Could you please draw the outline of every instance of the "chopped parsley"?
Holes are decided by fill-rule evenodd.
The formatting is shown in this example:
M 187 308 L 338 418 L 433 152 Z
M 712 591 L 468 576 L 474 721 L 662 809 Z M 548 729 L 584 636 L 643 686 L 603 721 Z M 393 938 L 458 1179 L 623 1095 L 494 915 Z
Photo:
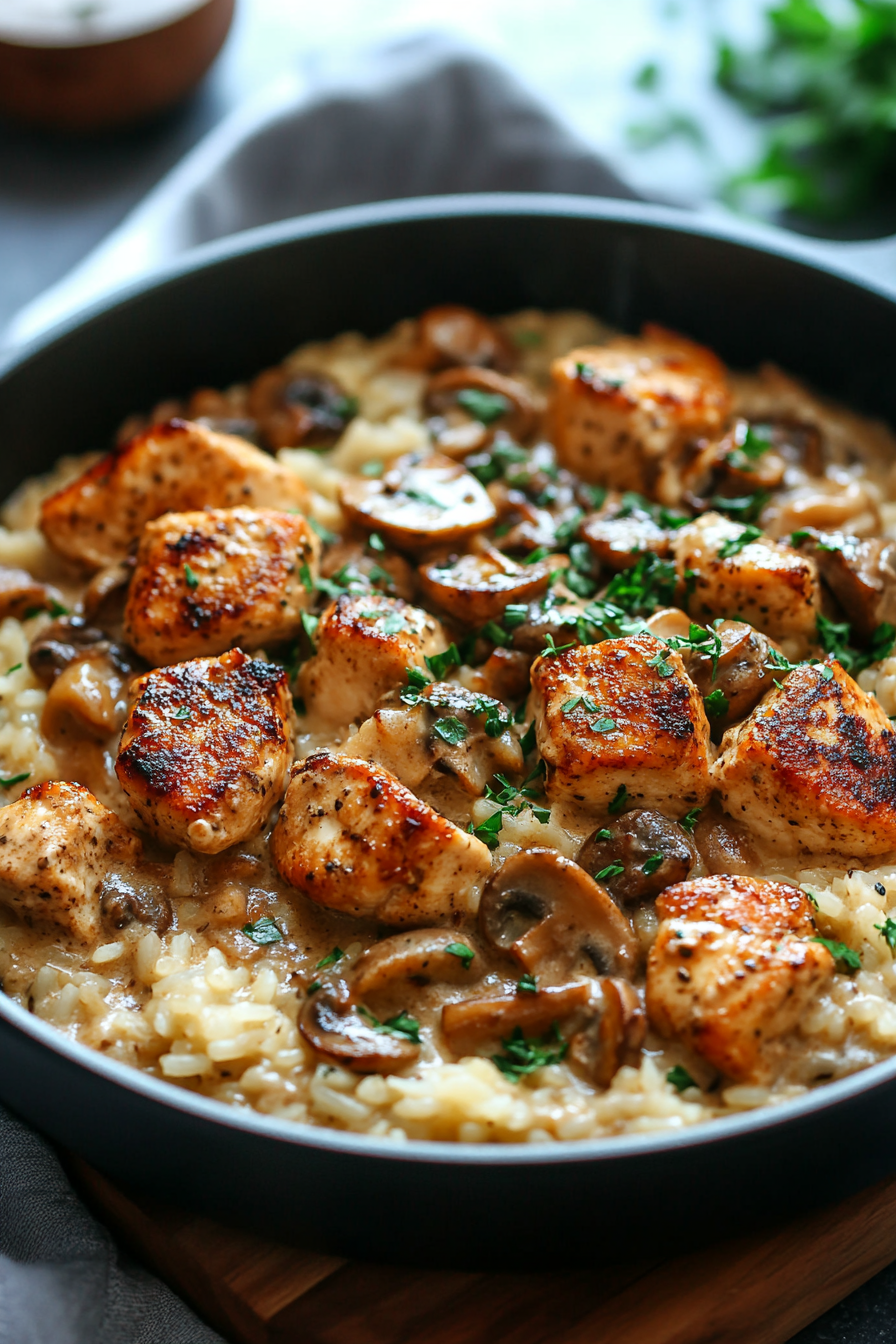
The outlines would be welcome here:
M 446 946 L 445 951 L 449 954 L 459 959 L 462 963 L 464 970 L 469 969 L 471 963 L 475 956 L 475 951 L 465 944 L 459 942 L 455 942 Z
M 568 1047 L 555 1022 L 549 1033 L 540 1038 L 526 1039 L 520 1026 L 515 1027 L 510 1037 L 502 1040 L 504 1055 L 493 1055 L 492 1059 L 498 1069 L 513 1082 L 548 1065 L 560 1062 L 567 1053 Z
M 318 991 L 322 988 L 322 982 L 318 980 L 314 980 L 306 989 L 306 994 L 310 996 Z
M 449 745 L 456 746 L 463 742 L 468 734 L 467 729 L 463 723 L 455 717 L 448 717 L 437 720 L 433 726 L 433 732 Z
M 499 438 L 493 443 L 488 452 L 472 455 L 466 461 L 466 467 L 484 486 L 494 481 L 503 478 L 509 468 L 528 462 L 528 454 L 521 447 L 507 439 Z
M 444 679 L 449 668 L 460 665 L 461 656 L 456 644 L 452 642 L 446 651 L 440 654 L 425 657 L 426 664 L 436 681 Z
M 407 686 L 400 694 L 401 701 L 406 704 L 416 704 L 420 696 L 421 691 L 431 684 L 428 677 L 421 669 L 413 667 L 406 667 Z
M 808 530 L 802 529 L 793 531 L 790 535 L 790 546 L 796 548 L 804 541 L 810 538 L 812 534 Z
M 183 568 L 184 578 L 189 589 L 194 590 L 199 586 L 199 579 L 195 572 L 192 568 L 189 563 L 184 563 Z
M 722 689 L 716 689 L 704 698 L 704 706 L 709 716 L 713 718 L 719 718 L 723 717 L 727 714 L 729 707 L 729 702 Z
M 595 733 L 601 734 L 610 731 L 615 730 L 617 726 L 616 721 L 611 717 L 605 715 L 589 722 L 590 729 Z
M 308 517 L 307 522 L 311 528 L 325 545 L 329 545 L 334 543 L 339 539 L 336 534 L 312 517 Z
M 256 944 L 262 946 L 283 941 L 283 934 L 274 919 L 268 916 L 263 916 L 254 923 L 247 923 L 242 928 L 242 932 Z
M 318 617 L 304 610 L 300 616 L 302 628 L 311 645 L 312 651 L 316 651 L 315 634 L 319 620 Z
M 384 464 L 378 460 L 371 460 L 360 465 L 359 470 L 360 474 L 369 478 L 375 478 L 382 475 L 384 468 Z
M 191 710 L 186 706 L 182 706 L 171 716 L 175 719 L 180 720 L 185 720 L 191 718 Z
M 508 413 L 511 408 L 508 398 L 499 393 L 492 393 L 472 388 L 466 388 L 457 393 L 456 402 L 475 419 L 484 425 L 490 425 Z
M 420 1044 L 420 1025 L 417 1020 L 404 1011 L 384 1021 L 380 1021 L 376 1016 L 362 1005 L 358 1010 L 371 1027 L 376 1031 L 402 1037 L 416 1044 Z
M 836 622 L 819 613 L 816 619 L 818 639 L 825 652 L 838 660 L 847 672 L 854 675 L 890 655 L 896 642 L 896 627 L 887 622 L 880 624 L 873 633 L 866 649 L 860 651 L 849 644 L 851 629 L 849 622 Z
M 606 827 L 595 832 L 593 839 L 596 841 L 604 841 L 612 839 L 612 831 Z
M 736 470 L 751 472 L 755 470 L 755 464 L 773 447 L 772 426 L 767 424 L 750 425 L 740 421 L 735 431 L 735 448 L 726 455 L 726 461 Z
M 539 656 L 543 658 L 559 655 L 567 651 L 575 646 L 576 640 L 560 646 L 556 645 L 552 634 L 548 633 L 546 636 L 546 645 L 541 651 Z
M 372 532 L 368 537 L 367 545 L 370 549 L 378 553 L 383 553 L 385 550 L 385 544 L 380 535 L 376 532 Z
M 818 910 L 819 908 L 819 904 L 817 898 L 813 892 L 807 889 L 804 893 L 813 909 Z
M 549 547 L 541 545 L 534 549 L 523 559 L 522 563 L 527 565 L 539 562 L 547 557 L 551 553 Z
M 9 675 L 21 669 L 24 663 L 20 662 L 9 667 L 4 675 Z
M 725 541 L 719 551 L 719 558 L 724 559 L 730 558 L 739 553 L 744 547 L 760 538 L 763 534 L 761 528 L 751 524 L 744 527 L 739 535 Z
M 620 785 L 616 793 L 608 806 L 608 810 L 611 815 L 616 815 L 620 813 L 626 805 L 628 801 L 628 792 L 626 786 Z
M 642 866 L 642 872 L 647 876 L 653 875 L 662 865 L 666 857 L 661 851 L 648 858 Z
M 689 834 L 693 835 L 696 823 L 702 811 L 702 807 L 696 807 L 689 810 L 678 824 Z
M 731 498 L 720 496 L 715 496 L 709 501 L 712 508 L 746 524 L 755 523 L 770 498 L 769 492 L 762 490 L 740 497 Z
M 595 874 L 595 880 L 602 882 L 614 878 L 623 874 L 625 870 L 623 864 L 617 861 L 608 865 Z
M 666 1081 L 670 1084 L 680 1093 L 689 1088 L 697 1086 L 696 1082 L 682 1065 L 675 1065 L 666 1073 Z
M 468 827 L 468 832 L 484 843 L 492 850 L 497 848 L 499 843 L 499 833 L 503 827 L 504 814 L 503 809 L 495 812 L 482 822 L 475 825 L 471 822 Z
M 7 789 L 15 786 L 25 781 L 30 777 L 31 771 L 27 771 L 10 777 L 0 777 L 0 787 Z
M 652 552 L 645 552 L 638 560 L 634 566 L 615 575 L 607 587 L 602 600 L 616 605 L 629 615 L 650 615 L 659 607 L 669 606 L 673 603 L 677 577 L 675 566 L 672 562 L 661 559 Z
M 827 949 L 837 964 L 837 968 L 850 971 L 861 969 L 861 959 L 859 953 L 841 942 L 830 940 L 820 936 L 815 936 L 809 940 L 819 943 Z
M 874 925 L 875 929 L 880 932 L 892 953 L 896 951 L 896 921 L 888 917 L 882 925 Z
M 551 814 L 549 809 L 538 805 L 537 800 L 542 796 L 541 789 L 532 784 L 544 774 L 544 762 L 539 762 L 520 787 L 515 786 L 502 774 L 494 775 L 494 784 L 485 785 L 485 798 L 497 805 L 497 810 L 475 827 L 471 822 L 467 830 L 493 849 L 497 847 L 505 816 L 517 816 L 528 808 L 539 823 L 545 825 L 549 823 Z
M 655 668 L 658 674 L 662 679 L 673 675 L 674 669 L 668 661 L 669 649 L 658 652 L 653 658 L 647 660 L 647 667 Z
M 571 712 L 581 704 L 586 711 L 590 713 L 595 713 L 599 712 L 599 707 L 588 694 L 581 694 L 568 699 L 561 707 L 561 713 L 567 713 Z
M 517 983 L 517 992 L 534 994 L 538 992 L 537 981 L 536 977 L 532 974 L 527 972 L 521 977 Z
M 341 948 L 335 945 L 331 952 L 319 961 L 315 966 L 315 970 L 325 969 L 337 963 L 345 954 Z
M 664 640 L 668 648 L 677 651 L 683 648 L 691 649 L 702 655 L 710 658 L 712 667 L 711 675 L 715 679 L 722 650 L 722 641 L 716 630 L 707 629 L 694 623 L 690 624 L 688 636 L 671 636 Z

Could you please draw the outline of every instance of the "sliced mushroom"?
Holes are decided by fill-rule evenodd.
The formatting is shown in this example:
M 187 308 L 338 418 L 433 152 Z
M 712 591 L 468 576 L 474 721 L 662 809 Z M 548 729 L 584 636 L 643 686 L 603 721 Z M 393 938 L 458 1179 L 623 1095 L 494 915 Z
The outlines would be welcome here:
M 701 813 L 694 830 L 695 844 L 708 873 L 712 875 L 723 875 L 734 874 L 751 875 L 756 872 L 758 860 L 751 836 L 747 829 L 723 814 L 714 800 Z
M 102 740 L 122 728 L 127 706 L 126 692 L 131 676 L 142 664 L 127 646 L 110 641 L 103 631 L 89 626 L 80 616 L 60 618 L 44 630 L 32 644 L 29 659 L 31 668 L 49 689 L 42 717 L 42 729 L 51 738 L 66 734 L 72 727 Z
M 864 539 L 838 532 L 823 533 L 815 529 L 806 529 L 794 538 L 800 551 L 811 555 L 815 560 L 822 578 L 847 616 L 854 632 L 861 639 L 869 639 L 881 622 L 896 623 L 896 544 L 891 539 L 881 537 Z
M 529 688 L 529 671 L 532 659 L 530 655 L 518 650 L 497 646 L 485 662 L 470 675 L 467 683 L 471 689 L 503 702 L 516 705 L 527 693 Z
M 473 983 L 483 972 L 480 964 L 475 964 L 475 950 L 462 935 L 439 929 L 422 929 L 410 933 L 394 935 L 378 942 L 360 957 L 355 965 L 351 986 L 355 997 L 362 1001 L 382 993 L 392 991 L 401 982 L 411 982 L 418 986 L 437 981 L 459 984 Z M 458 949 L 467 948 L 468 956 Z
M 616 572 L 632 567 L 645 552 L 650 551 L 664 559 L 671 554 L 672 532 L 660 526 L 649 510 L 618 497 L 613 503 L 582 521 L 579 534 L 588 544 L 597 560 L 604 566 Z
M 265 444 L 272 449 L 330 442 L 340 435 L 357 410 L 356 403 L 334 379 L 314 371 L 292 370 L 279 367 L 262 372 L 249 387 L 248 404 L 249 416 L 257 423 Z
M 658 812 L 637 808 L 595 831 L 584 844 L 578 856 L 579 865 L 602 882 L 614 900 L 623 905 L 634 905 L 652 900 L 666 887 L 686 879 L 697 859 L 696 846 L 681 826 Z
M 358 477 L 349 478 L 339 487 L 342 507 L 353 522 L 368 531 L 376 531 L 400 550 L 416 553 L 435 545 L 455 543 L 489 527 L 496 521 L 497 514 L 489 496 L 479 482 L 458 463 L 438 453 L 427 454 L 413 453 L 399 459 L 380 480 L 369 480 Z
M 359 1073 L 390 1073 L 412 1064 L 419 1056 L 419 1046 L 406 1037 L 380 1029 L 363 1017 L 348 985 L 344 980 L 334 980 L 309 996 L 299 1018 L 299 1031 L 316 1051 L 333 1062 Z
M 499 328 L 487 318 L 473 310 L 461 305 L 446 304 L 434 307 L 424 312 L 418 320 L 417 345 L 407 361 L 416 367 L 434 370 L 456 366 L 471 366 L 509 371 L 514 363 L 513 349 Z
M 771 645 L 769 639 L 746 622 L 733 620 L 725 620 L 713 626 L 713 633 L 718 637 L 721 647 L 707 640 L 706 646 L 680 648 L 687 672 L 707 702 L 707 709 L 713 740 L 719 741 L 726 728 L 746 717 L 762 697 L 774 684 L 775 669 L 769 660 Z M 718 691 L 724 698 L 725 704 L 714 702 L 711 698 Z
M 538 408 L 531 392 L 523 382 L 486 369 L 467 367 L 447 369 L 431 377 L 424 402 L 424 409 L 429 418 L 429 428 L 438 447 L 443 452 L 464 455 L 483 449 L 494 437 L 498 430 L 504 430 L 515 442 L 525 442 L 536 429 Z
M 0 566 L 0 618 L 13 617 L 20 620 L 49 608 L 59 600 L 59 594 L 48 586 L 35 580 L 32 575 L 23 569 Z
M 418 572 L 423 593 L 429 600 L 469 626 L 484 625 L 487 621 L 500 619 L 509 604 L 529 602 L 548 587 L 552 567 L 546 560 L 528 566 L 519 564 L 488 545 L 480 551 L 453 558 L 447 563 L 437 562 L 421 565 Z
M 691 460 L 680 470 L 685 502 L 702 511 L 709 507 L 710 498 L 719 495 L 733 499 L 759 490 L 772 491 L 784 484 L 787 462 L 779 448 L 784 446 L 785 435 L 782 427 L 765 424 L 752 427 L 746 419 L 738 418 L 728 432 L 718 441 L 699 443 Z
M 512 647 L 535 657 L 549 644 L 549 635 L 556 645 L 580 643 L 579 619 L 584 617 L 587 603 L 556 587 L 547 598 L 530 603 L 526 618 L 512 632 Z
M 547 974 L 554 978 L 566 975 L 588 963 L 600 973 L 631 977 L 638 961 L 638 945 L 628 921 L 601 885 L 582 868 L 553 849 L 530 849 L 512 855 L 488 881 L 479 908 L 480 929 L 492 947 L 510 954 L 527 970 Z
M 170 928 L 172 921 L 172 910 L 170 901 L 158 881 L 153 882 L 150 872 L 140 872 L 139 880 L 129 880 L 115 873 L 104 879 L 99 892 L 101 916 L 113 931 L 120 931 L 135 921 L 150 927 L 160 936 Z
M 580 981 L 523 994 L 469 1000 L 445 1005 L 442 1015 L 442 1029 L 449 1047 L 458 1055 L 498 1052 L 516 1037 L 550 1045 L 556 1042 L 557 1055 L 580 1069 L 592 1083 L 606 1087 L 622 1062 L 626 1051 L 639 1048 L 646 1031 L 646 1020 L 637 992 L 626 982 L 604 978 L 597 981 Z
M 876 483 L 866 477 L 841 474 L 841 479 L 813 478 L 792 488 L 778 492 L 762 512 L 761 521 L 764 531 L 771 537 L 785 539 L 795 531 L 813 527 L 826 532 L 841 531 L 859 537 L 878 536 L 882 529 L 880 509 L 880 491 Z
M 134 572 L 133 558 L 126 561 L 109 566 L 100 570 L 92 577 L 83 594 L 80 605 L 80 611 L 86 621 L 94 621 L 112 596 L 123 595 Z

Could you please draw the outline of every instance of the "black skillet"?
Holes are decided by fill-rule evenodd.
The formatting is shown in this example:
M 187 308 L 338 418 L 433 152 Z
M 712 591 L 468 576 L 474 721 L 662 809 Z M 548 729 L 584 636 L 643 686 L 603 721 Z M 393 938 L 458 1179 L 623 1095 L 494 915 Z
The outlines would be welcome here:
M 497 314 L 526 306 L 585 308 L 630 331 L 651 318 L 706 342 L 736 367 L 773 359 L 837 398 L 896 423 L 896 298 L 799 255 L 801 246 L 729 227 L 705 226 L 668 210 L 575 198 L 506 196 L 457 198 L 350 209 L 257 231 L 218 245 L 37 342 L 0 372 L 0 497 L 65 454 L 105 445 L 125 414 L 199 385 L 225 385 L 276 361 L 299 343 L 355 328 L 371 335 L 437 302 L 457 301 Z M 523 1270 L 636 1256 L 704 1240 L 844 1195 L 896 1170 L 896 1058 L 787 1104 L 687 1130 L 566 1144 L 489 1146 L 387 1141 L 288 1123 L 224 1106 L 119 1065 L 68 1039 L 0 994 L 0 1100 L 59 1142 L 125 1183 L 318 1249 L 371 1259 Z

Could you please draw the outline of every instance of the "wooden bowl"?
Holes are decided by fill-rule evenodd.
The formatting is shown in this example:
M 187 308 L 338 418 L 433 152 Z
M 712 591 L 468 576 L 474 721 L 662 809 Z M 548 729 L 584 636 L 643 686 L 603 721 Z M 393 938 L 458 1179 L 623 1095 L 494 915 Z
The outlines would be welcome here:
M 0 41 L 0 114 L 43 127 L 79 134 L 140 121 L 174 104 L 192 89 L 209 67 L 222 46 L 233 18 L 234 0 L 208 0 L 205 4 L 166 26 L 113 41 L 67 46 L 36 46 Z

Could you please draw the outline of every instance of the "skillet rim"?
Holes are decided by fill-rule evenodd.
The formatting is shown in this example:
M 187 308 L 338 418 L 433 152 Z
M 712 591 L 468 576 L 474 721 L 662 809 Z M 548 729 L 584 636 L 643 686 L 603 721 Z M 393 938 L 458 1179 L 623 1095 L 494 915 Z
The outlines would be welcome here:
M 481 1144 L 409 1139 L 403 1142 L 285 1120 L 204 1097 L 105 1056 L 66 1036 L 61 1030 L 39 1019 L 0 991 L 0 1019 L 54 1055 L 149 1101 L 223 1128 L 253 1134 L 255 1138 L 384 1162 L 427 1162 L 441 1165 L 520 1167 L 619 1161 L 736 1140 L 760 1131 L 795 1125 L 804 1117 L 839 1106 L 896 1080 L 896 1056 L 782 1103 L 700 1123 L 684 1129 L 543 1144 Z M 309 238 L 429 219 L 533 216 L 605 221 L 708 239 L 779 258 L 815 273 L 830 276 L 896 307 L 896 292 L 882 284 L 807 240 L 752 222 L 695 215 L 674 207 L 583 196 L 524 193 L 481 193 L 404 199 L 346 207 L 261 226 L 192 249 L 181 258 L 92 302 L 11 351 L 0 353 L 0 381 L 4 381 L 34 357 L 71 340 L 94 321 L 113 309 L 125 309 L 148 291 L 163 289 L 192 273 L 210 270 L 222 262 Z

